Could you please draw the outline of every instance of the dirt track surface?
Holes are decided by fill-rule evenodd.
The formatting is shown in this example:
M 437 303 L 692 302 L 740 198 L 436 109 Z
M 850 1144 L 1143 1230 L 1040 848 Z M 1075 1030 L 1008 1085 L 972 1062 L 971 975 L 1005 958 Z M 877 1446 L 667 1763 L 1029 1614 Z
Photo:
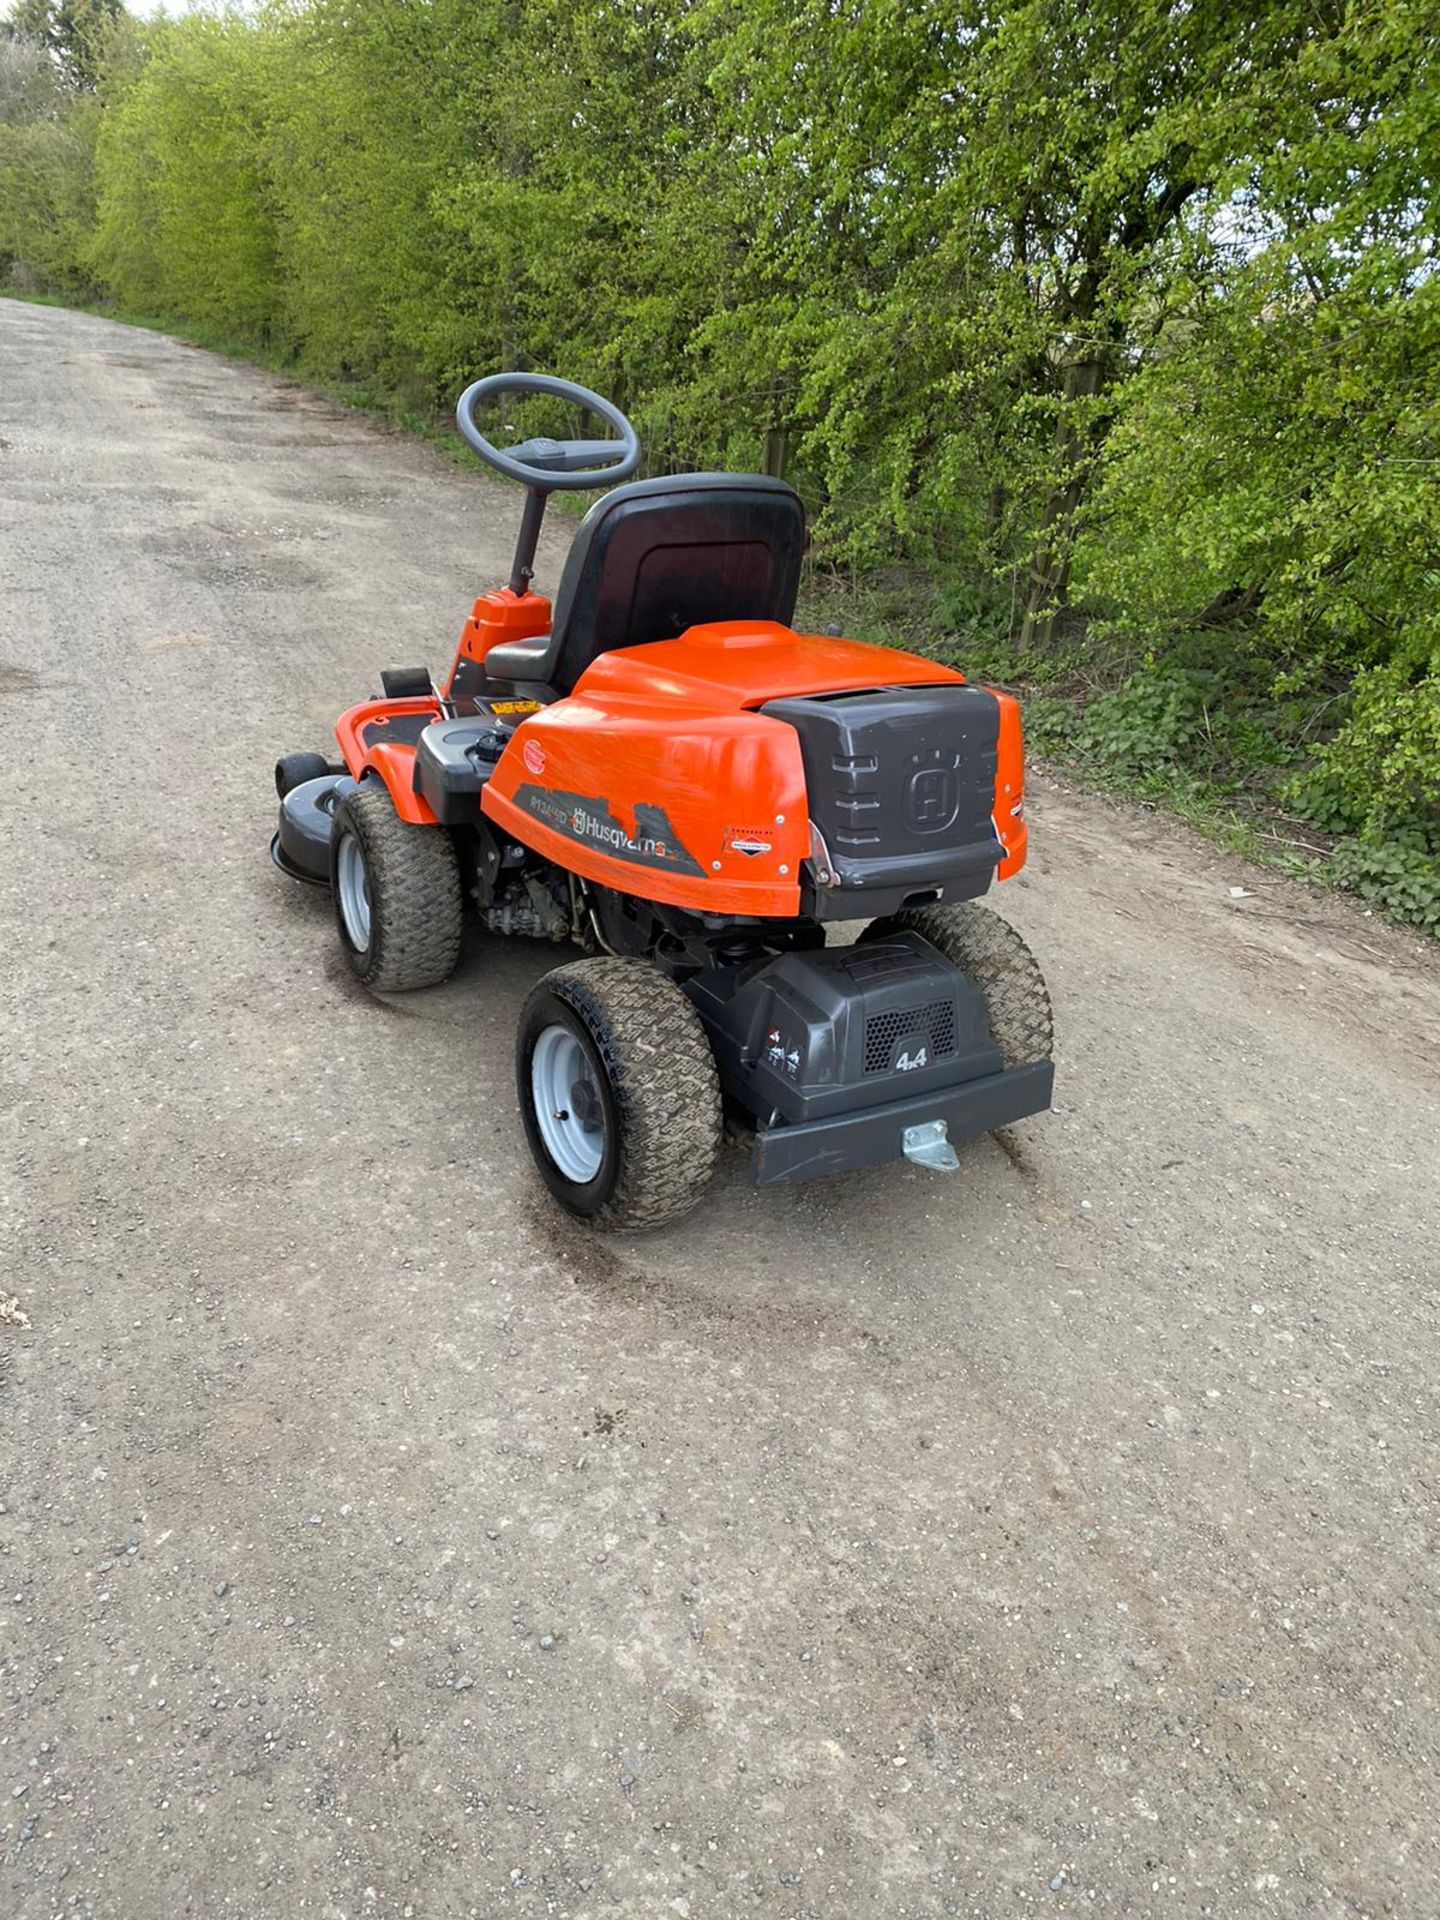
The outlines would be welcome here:
M 555 950 L 475 938 L 453 985 L 385 1006 L 346 984 L 324 903 L 281 880 L 266 859 L 276 752 L 327 744 L 330 721 L 389 664 L 444 663 L 471 596 L 504 572 L 519 500 L 295 387 L 161 338 L 74 314 L 0 303 L 0 707 L 5 719 L 0 1280 L 32 1323 L 0 1326 L 0 1904 L 5 1916 L 726 1916 L 1431 1915 L 1438 1913 L 1436 1439 L 1440 984 L 1431 956 L 1355 908 L 1253 873 L 1149 819 L 1039 784 L 1031 868 L 1000 897 L 1046 963 L 1061 1023 L 1059 1110 L 968 1148 L 953 1179 L 906 1167 L 760 1197 L 734 1152 L 702 1211 L 651 1239 L 601 1242 L 563 1222 L 531 1179 L 513 1106 L 511 1048 L 517 1006 Z

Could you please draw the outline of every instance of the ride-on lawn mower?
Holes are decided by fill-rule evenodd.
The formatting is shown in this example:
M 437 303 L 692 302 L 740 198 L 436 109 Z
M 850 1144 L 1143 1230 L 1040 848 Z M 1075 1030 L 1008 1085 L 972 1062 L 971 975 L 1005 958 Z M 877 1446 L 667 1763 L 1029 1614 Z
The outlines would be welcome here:
M 271 852 L 287 873 L 331 887 L 342 950 L 356 977 L 381 994 L 436 985 L 456 967 L 467 899 L 490 930 L 577 944 L 588 956 L 548 972 L 524 1003 L 518 1034 L 518 1096 L 531 1151 L 548 1188 L 569 1212 L 608 1229 L 652 1227 L 691 1208 L 711 1177 L 726 1116 L 748 1136 L 758 1185 L 855 1170 L 899 1155 L 938 1170 L 957 1166 L 953 1143 L 1046 1109 L 1052 1088 L 1050 1001 L 1038 966 L 1017 932 L 974 901 L 1026 859 L 1021 731 L 1016 702 L 921 656 L 791 630 L 806 531 L 799 496 L 777 478 L 703 473 L 614 485 L 580 523 L 553 607 L 530 586 L 547 495 L 624 481 L 641 459 L 637 433 L 617 408 L 589 390 L 545 375 L 502 374 L 471 385 L 457 407 L 460 432 L 486 463 L 529 489 L 509 584 L 476 600 L 442 690 L 423 668 L 385 671 L 382 696 L 351 708 L 336 723 L 343 768 L 311 753 L 279 761 L 280 824 Z M 490 443 L 476 413 L 506 394 L 557 397 L 606 422 L 619 438 Z M 827 946 L 827 931 L 841 922 L 868 922 L 855 945 Z

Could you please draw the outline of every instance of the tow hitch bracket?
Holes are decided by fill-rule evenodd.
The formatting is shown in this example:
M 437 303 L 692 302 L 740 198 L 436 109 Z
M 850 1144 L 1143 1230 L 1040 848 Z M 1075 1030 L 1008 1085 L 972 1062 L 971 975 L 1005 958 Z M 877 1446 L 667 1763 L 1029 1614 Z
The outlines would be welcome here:
M 902 1145 L 905 1157 L 920 1165 L 944 1172 L 955 1172 L 959 1166 L 959 1158 L 948 1138 L 948 1122 L 943 1118 L 903 1128 Z

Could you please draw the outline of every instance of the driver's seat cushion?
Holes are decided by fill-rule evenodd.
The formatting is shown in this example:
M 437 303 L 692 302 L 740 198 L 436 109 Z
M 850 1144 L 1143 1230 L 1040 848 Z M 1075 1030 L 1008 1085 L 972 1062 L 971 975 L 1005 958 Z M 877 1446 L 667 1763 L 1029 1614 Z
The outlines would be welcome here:
M 547 680 L 552 636 L 543 635 L 500 643 L 490 648 L 485 656 L 485 671 L 490 678 L 503 680 Z
M 485 655 L 486 674 L 494 679 L 540 681 L 567 692 L 596 657 L 611 649 L 674 638 L 693 625 L 726 620 L 770 620 L 789 626 L 793 618 L 805 540 L 804 513 L 798 495 L 783 481 L 763 476 L 696 474 L 645 480 L 616 487 L 592 507 L 578 529 L 562 574 L 550 637 L 501 643 Z

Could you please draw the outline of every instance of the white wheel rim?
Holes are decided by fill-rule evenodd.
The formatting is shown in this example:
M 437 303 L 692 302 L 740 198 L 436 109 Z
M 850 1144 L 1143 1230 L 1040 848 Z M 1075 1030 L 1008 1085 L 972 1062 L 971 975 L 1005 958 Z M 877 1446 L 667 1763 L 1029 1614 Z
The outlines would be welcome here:
M 347 936 L 355 950 L 362 953 L 369 949 L 371 930 L 371 908 L 368 878 L 363 852 L 357 837 L 347 830 L 340 841 L 337 864 L 337 881 L 340 910 Z
M 594 1069 L 577 1036 L 566 1027 L 556 1024 L 543 1030 L 536 1043 L 531 1060 L 531 1094 L 539 1132 L 548 1155 L 563 1176 L 575 1185 L 586 1185 L 598 1175 L 604 1157 L 607 1135 L 605 1112 Z

